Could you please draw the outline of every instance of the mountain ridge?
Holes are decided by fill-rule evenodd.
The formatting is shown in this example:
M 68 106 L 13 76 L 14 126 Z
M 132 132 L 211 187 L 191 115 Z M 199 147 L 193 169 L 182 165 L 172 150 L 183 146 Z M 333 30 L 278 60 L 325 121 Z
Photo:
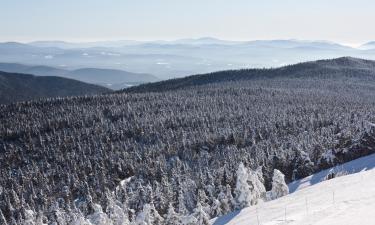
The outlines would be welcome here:
M 276 67 L 284 65 L 324 58 L 332 58 L 346 56 L 375 59 L 374 50 L 367 50 L 359 48 L 355 48 L 338 43 L 321 40 L 298 40 L 294 39 L 264 40 L 239 40 L 231 41 L 207 37 L 160 41 L 116 41 L 81 43 L 73 43 L 52 41 L 16 44 L 0 44 L 0 62 L 15 62 L 34 65 L 40 64 L 59 68 L 62 64 L 68 68 L 87 68 L 91 67 L 116 69 L 140 73 L 148 73 L 163 79 L 182 77 L 192 74 L 200 74 L 218 71 L 245 68 L 251 68 Z
M 141 73 L 134 73 L 122 70 L 113 69 L 91 68 L 84 68 L 73 70 L 69 70 L 57 68 L 49 66 L 41 65 L 28 65 L 16 63 L 0 63 L 0 71 L 12 73 L 19 73 L 32 74 L 38 76 L 57 76 L 72 79 L 78 80 L 86 83 L 97 84 L 106 87 L 110 87 L 109 84 L 114 85 L 120 85 L 119 88 L 121 87 L 121 84 L 137 84 L 158 81 L 159 79 L 151 74 Z
M 8 104 L 21 101 L 29 101 L 44 98 L 73 96 L 84 95 L 95 95 L 110 92 L 110 90 L 100 86 L 89 84 L 71 79 L 52 76 L 36 76 L 28 74 L 14 73 L 8 73 L 0 71 L 0 104 Z
M 151 91 L 155 92 L 180 89 L 196 85 L 204 85 L 223 82 L 270 78 L 276 78 L 280 77 L 289 78 L 307 78 L 303 73 L 307 73 L 311 74 L 308 78 L 318 77 L 323 78 L 329 78 L 343 76 L 351 77 L 356 75 L 361 76 L 361 78 L 375 78 L 375 61 L 368 60 L 351 57 L 342 57 L 338 58 L 304 62 L 276 68 L 228 70 L 215 72 L 206 74 L 200 74 L 188 76 L 183 78 L 179 78 L 147 84 L 137 86 L 124 90 L 126 92 L 144 92 Z

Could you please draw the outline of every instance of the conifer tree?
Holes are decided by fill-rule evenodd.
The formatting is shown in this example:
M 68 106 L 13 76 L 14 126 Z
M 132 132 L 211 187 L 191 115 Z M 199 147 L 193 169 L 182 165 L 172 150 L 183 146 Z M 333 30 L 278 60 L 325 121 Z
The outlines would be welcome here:
M 220 201 L 218 199 L 214 199 L 211 209 L 211 216 L 213 217 L 217 217 L 223 215 L 222 205 Z
M 250 190 L 250 187 L 248 183 L 248 174 L 247 170 L 243 164 L 244 163 L 240 163 L 237 172 L 237 178 L 235 192 L 235 208 L 237 209 L 241 209 L 250 206 L 253 198 L 252 194 Z
M 266 195 L 266 189 L 263 183 L 263 177 L 262 168 L 260 167 L 255 171 L 250 171 L 249 177 L 250 185 L 251 183 L 251 188 L 252 196 L 251 205 L 253 205 L 257 204 L 260 199 L 265 199 Z
M 175 211 L 173 206 L 170 202 L 168 209 L 168 210 L 165 221 L 165 225 L 181 225 L 181 220 L 179 216 Z
M 202 206 L 200 203 L 201 202 L 198 202 L 196 208 L 194 212 L 194 217 L 195 217 L 197 221 L 197 225 L 210 225 L 209 219 L 209 215 L 207 215 Z
M 8 224 L 2 211 L 1 210 L 0 208 L 0 224 L 4 225 L 8 225 Z
M 286 195 L 289 194 L 289 189 L 285 182 L 284 175 L 282 172 L 276 169 L 274 169 L 274 172 L 272 182 L 271 199 L 276 199 Z

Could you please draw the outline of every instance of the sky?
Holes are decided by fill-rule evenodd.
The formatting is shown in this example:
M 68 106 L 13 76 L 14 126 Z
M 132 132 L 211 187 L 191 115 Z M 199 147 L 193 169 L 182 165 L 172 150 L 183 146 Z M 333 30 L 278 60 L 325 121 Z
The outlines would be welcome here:
M 0 41 L 17 41 L 54 40 L 77 41 L 118 40 L 168 40 L 184 38 L 214 37 L 222 39 L 234 40 L 285 39 L 326 40 L 353 45 L 369 41 L 375 40 L 375 30 L 372 25 L 375 20 L 375 0 L 370 0 L 0 0 Z

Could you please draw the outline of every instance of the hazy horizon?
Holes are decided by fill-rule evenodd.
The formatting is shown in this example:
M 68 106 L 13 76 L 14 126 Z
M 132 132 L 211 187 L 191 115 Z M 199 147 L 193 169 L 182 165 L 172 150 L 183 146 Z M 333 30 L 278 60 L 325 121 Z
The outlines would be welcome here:
M 244 41 L 259 40 L 284 40 L 288 39 L 311 40 L 326 40 L 347 45 L 354 46 L 375 40 L 375 30 L 369 28 L 375 19 L 375 15 L 372 10 L 375 6 L 375 2 L 368 0 L 334 0 L 328 1 L 320 0 L 312 1 L 288 0 L 282 1 L 270 0 L 262 2 L 239 0 L 229 3 L 223 0 L 208 0 L 203 2 L 198 0 L 182 1 L 162 0 L 153 2 L 142 0 L 136 2 L 127 0 L 120 1 L 116 0 L 82 0 L 78 1 L 68 0 L 59 2 L 32 0 L 5 0 L 0 2 L 0 9 L 2 33 L 0 41 L 8 41 L 27 42 L 41 40 L 59 40 L 71 42 L 84 42 L 114 40 L 173 40 L 187 38 L 214 37 L 219 39 Z
M 91 43 L 110 42 L 119 42 L 124 41 L 145 43 L 150 42 L 170 42 L 186 40 L 214 39 L 216 40 L 232 42 L 244 42 L 267 41 L 286 41 L 311 42 L 318 42 L 333 43 L 355 48 L 368 43 L 375 41 L 375 39 L 362 42 L 352 43 L 340 42 L 332 40 L 316 39 L 304 39 L 290 38 L 268 39 L 227 39 L 210 36 L 202 36 L 200 37 L 188 37 L 182 38 L 160 39 L 128 39 L 124 38 L 116 39 L 84 39 L 80 40 L 74 39 L 42 39 L 20 40 L 14 40 L 16 39 L 8 40 L 10 39 L 5 40 L 0 38 L 0 43 L 14 42 L 26 44 L 37 42 L 61 42 L 77 44 Z

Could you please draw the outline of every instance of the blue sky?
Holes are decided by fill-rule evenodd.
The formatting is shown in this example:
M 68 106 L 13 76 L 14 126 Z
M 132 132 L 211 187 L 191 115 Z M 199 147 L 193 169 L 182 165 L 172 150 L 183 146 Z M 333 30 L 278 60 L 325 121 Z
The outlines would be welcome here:
M 375 1 L 370 0 L 227 0 L 84 0 L 0 0 L 0 41 L 62 40 L 73 41 L 113 40 L 126 39 L 148 40 L 161 39 L 193 38 L 210 36 L 224 39 L 241 40 L 270 39 L 302 39 L 329 40 L 344 43 L 357 43 L 375 40 L 375 30 L 372 25 L 375 20 Z

